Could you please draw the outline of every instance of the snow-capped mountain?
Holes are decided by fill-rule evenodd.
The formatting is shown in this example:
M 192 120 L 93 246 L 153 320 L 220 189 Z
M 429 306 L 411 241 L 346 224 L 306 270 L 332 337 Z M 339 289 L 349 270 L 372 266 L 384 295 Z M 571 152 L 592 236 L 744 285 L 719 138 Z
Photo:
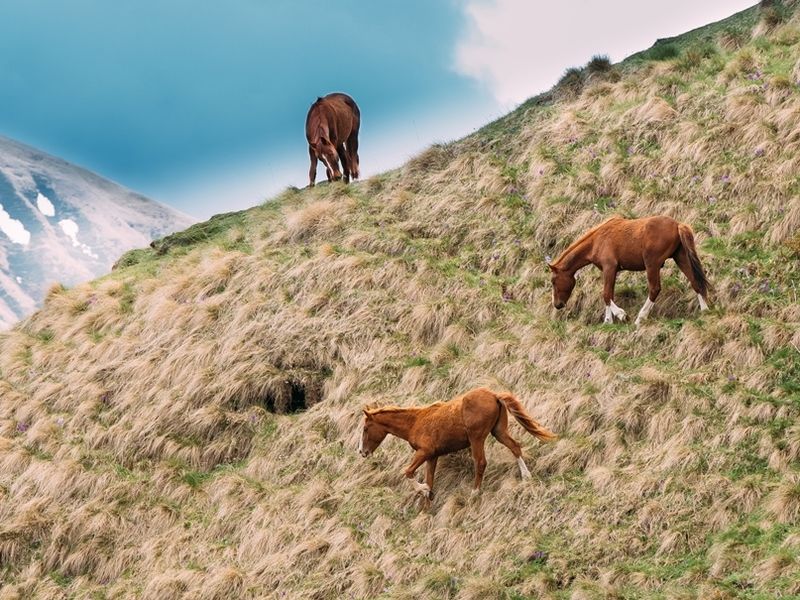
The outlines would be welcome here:
M 190 217 L 122 187 L 91 172 L 12 140 L 0 136 L 0 328 L 7 328 L 36 309 L 49 287 L 56 282 L 71 285 L 94 278 L 108 271 L 119 256 L 129 249 L 147 246 L 151 240 L 187 227 L 194 222 Z

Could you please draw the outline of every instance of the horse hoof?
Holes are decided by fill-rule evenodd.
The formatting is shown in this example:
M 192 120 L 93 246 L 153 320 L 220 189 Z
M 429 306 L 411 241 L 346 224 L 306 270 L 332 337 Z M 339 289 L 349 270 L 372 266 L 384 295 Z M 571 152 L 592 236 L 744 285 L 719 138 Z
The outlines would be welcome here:
M 429 486 L 426 484 L 422 484 L 422 485 L 419 490 L 421 494 L 425 499 L 430 500 L 432 496 L 431 490 Z

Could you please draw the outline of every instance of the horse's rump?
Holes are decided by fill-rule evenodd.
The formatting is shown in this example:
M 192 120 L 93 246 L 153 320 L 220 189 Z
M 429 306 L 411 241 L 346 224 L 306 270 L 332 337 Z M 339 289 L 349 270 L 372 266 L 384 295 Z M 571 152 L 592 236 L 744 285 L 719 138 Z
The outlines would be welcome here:
M 306 136 L 309 143 L 313 145 L 319 141 L 320 137 L 325 136 L 336 147 L 347 140 L 353 133 L 357 133 L 360 125 L 360 112 L 355 102 L 350 96 L 340 93 L 333 93 L 316 100 L 309 109 L 306 121 Z

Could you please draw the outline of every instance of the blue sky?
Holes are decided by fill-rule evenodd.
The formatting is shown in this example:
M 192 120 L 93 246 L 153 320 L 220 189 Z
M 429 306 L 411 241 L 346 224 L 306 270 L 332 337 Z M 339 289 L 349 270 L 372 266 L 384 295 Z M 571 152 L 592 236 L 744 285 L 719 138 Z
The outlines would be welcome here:
M 752 1 L 720 0 L 661 2 L 661 11 L 640 0 L 607 0 L 600 11 L 594 0 L 563 0 L 559 3 L 530 0 L 406 0 L 402 2 L 290 0 L 114 0 L 4 0 L 0 9 L 0 133 L 86 167 L 199 218 L 255 204 L 287 185 L 306 185 L 307 161 L 303 128 L 306 111 L 316 97 L 332 91 L 348 91 L 360 104 L 363 118 L 361 149 L 362 169 L 366 175 L 400 164 L 430 143 L 458 137 L 499 116 L 529 96 L 550 86 L 566 67 L 585 62 L 594 53 L 609 53 L 614 61 L 651 44 L 658 37 L 676 34 L 743 9 Z

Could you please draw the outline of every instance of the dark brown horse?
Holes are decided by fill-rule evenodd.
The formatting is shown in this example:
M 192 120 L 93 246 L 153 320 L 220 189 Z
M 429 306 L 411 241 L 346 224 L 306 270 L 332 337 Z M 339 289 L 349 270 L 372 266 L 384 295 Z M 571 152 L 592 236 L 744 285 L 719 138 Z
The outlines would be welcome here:
M 517 460 L 522 478 L 527 479 L 531 476 L 523 460 L 520 444 L 508 433 L 508 412 L 529 432 L 543 441 L 555 440 L 556 435 L 544 428 L 528 415 L 520 401 L 510 393 L 497 393 L 485 388 L 477 388 L 446 402 L 438 402 L 429 406 L 404 408 L 388 407 L 373 409 L 364 408 L 365 417 L 359 447 L 362 456 L 367 457 L 377 448 L 389 433 L 407 441 L 415 451 L 411 464 L 405 469 L 404 474 L 415 491 L 430 499 L 437 461 L 439 456 L 470 447 L 475 467 L 474 492 L 479 490 L 486 465 L 484 443 L 490 433 L 499 441 L 510 449 Z M 426 484 L 416 482 L 415 472 L 423 462 L 427 462 Z
M 591 229 L 566 249 L 556 261 L 549 265 L 552 272 L 553 304 L 556 309 L 562 309 L 569 298 L 575 285 L 575 273 L 588 264 L 593 264 L 602 271 L 604 280 L 603 297 L 606 306 L 604 318 L 605 323 L 612 323 L 614 317 L 624 321 L 627 313 L 614 303 L 614 289 L 617 273 L 622 270 L 647 272 L 649 296 L 639 313 L 635 322 L 637 326 L 647 317 L 661 291 L 660 270 L 668 258 L 672 258 L 689 281 L 697 295 L 701 310 L 708 310 L 707 295 L 709 285 L 696 250 L 692 229 L 687 225 L 665 216 L 655 216 L 645 218 L 628 220 L 620 217 L 614 217 Z
M 316 101 L 309 109 L 306 121 L 306 136 L 309 146 L 309 152 L 311 164 L 309 172 L 310 186 L 315 185 L 317 160 L 321 160 L 325 166 L 328 181 L 338 180 L 343 177 L 345 182 L 359 177 L 358 137 L 360 125 L 360 111 L 354 100 L 348 95 L 341 93 L 332 93 Z M 339 171 L 339 160 L 341 160 L 342 167 Z

